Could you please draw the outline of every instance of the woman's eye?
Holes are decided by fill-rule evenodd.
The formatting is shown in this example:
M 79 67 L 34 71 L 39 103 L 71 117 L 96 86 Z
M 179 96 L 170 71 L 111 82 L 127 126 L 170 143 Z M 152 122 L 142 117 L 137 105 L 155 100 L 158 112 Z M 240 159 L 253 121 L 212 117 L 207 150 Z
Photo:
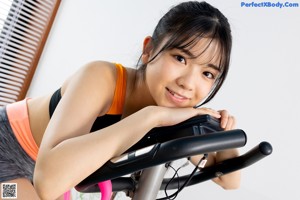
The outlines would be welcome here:
M 179 55 L 176 55 L 175 57 L 177 61 L 178 61 L 185 64 L 186 63 L 185 58 Z
M 210 79 L 215 79 L 215 77 L 213 73 L 209 72 L 204 72 L 204 75 Z

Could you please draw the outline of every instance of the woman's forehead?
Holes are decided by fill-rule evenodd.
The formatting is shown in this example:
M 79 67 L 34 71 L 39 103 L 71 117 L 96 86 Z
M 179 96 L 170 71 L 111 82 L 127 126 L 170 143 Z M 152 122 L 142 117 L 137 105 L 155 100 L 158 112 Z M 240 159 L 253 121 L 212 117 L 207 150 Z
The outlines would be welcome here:
M 186 54 L 190 54 L 190 55 L 193 59 L 198 60 L 204 63 L 211 63 L 217 66 L 221 65 L 220 64 L 221 55 L 221 51 L 219 43 L 216 39 L 209 38 L 205 38 L 203 37 L 194 44 L 191 48 L 187 49 L 183 49 L 183 50 Z

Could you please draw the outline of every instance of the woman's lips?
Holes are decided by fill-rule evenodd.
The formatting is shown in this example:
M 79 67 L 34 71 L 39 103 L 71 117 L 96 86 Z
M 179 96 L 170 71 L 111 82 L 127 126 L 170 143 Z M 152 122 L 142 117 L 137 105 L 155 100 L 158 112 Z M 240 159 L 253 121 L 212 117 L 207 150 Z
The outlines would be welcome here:
M 170 97 L 172 101 L 178 102 L 180 103 L 186 100 L 189 100 L 189 98 L 185 96 L 179 94 L 173 91 L 168 88 L 165 89 L 167 90 Z

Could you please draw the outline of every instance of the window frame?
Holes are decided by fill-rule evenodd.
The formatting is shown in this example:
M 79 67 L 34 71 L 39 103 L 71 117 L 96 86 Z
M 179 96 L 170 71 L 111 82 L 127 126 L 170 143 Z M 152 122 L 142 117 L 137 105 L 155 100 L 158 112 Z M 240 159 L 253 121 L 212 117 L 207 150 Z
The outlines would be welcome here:
M 34 55 L 26 74 L 21 86 L 19 87 L 19 91 L 14 94 L 14 98 L 4 97 L 3 96 L 1 100 L 1 94 L 0 97 L 0 106 L 16 101 L 23 100 L 26 96 L 27 92 L 29 88 L 37 67 L 45 45 L 47 41 L 50 31 L 56 16 L 61 2 L 61 0 L 47 0 L 48 3 L 52 3 L 52 9 L 50 13 L 47 17 L 47 21 L 40 36 L 40 40 L 38 42 L 37 46 L 33 55 Z M 2 61 L 6 60 L 10 61 L 7 58 L 6 49 L 6 45 L 12 40 L 10 36 L 4 35 L 4 27 L 0 33 L 0 37 L 10 37 L 7 43 L 0 43 L 0 48 L 4 49 L 0 55 L 0 64 L 3 64 Z M 45 0 L 11 0 L 16 4 L 25 2 L 29 4 L 32 2 L 35 4 L 44 4 Z M 9 14 L 13 8 L 13 3 L 9 10 L 5 23 L 9 19 Z M 29 26 L 25 28 L 32 28 L 30 21 L 25 23 Z M 3 86 L 0 86 L 1 90 L 0 92 L 4 94 L 2 91 L 7 89 Z M 31 18 L 36 17 L 33 13 L 38 13 L 39 11 L 34 10 Z M 13 66 L 13 64 L 9 64 L 9 67 L 18 68 L 17 65 Z M 17 57 L 22 55 L 17 53 L 17 56 L 13 56 L 13 58 L 18 59 Z M 15 24 L 20 20 L 24 24 L 24 22 L 18 17 Z M 5 76 L 5 70 L 2 70 L 2 75 Z M 30 29 L 29 32 L 34 32 L 34 29 Z M 13 27 L 15 31 L 18 28 Z M 2 100 L 6 98 L 9 100 Z M 27 9 L 22 7 L 21 9 Z M 16 54 L 16 52 L 13 53 Z M 9 88 L 9 84 L 8 85 Z

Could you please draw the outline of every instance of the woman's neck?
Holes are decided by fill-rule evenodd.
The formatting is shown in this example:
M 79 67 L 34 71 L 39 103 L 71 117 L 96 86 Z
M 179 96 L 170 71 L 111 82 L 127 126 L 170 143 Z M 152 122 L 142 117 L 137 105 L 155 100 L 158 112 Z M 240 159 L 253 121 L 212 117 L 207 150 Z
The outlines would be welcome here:
M 127 67 L 127 80 L 126 97 L 123 114 L 123 118 L 147 106 L 151 105 L 155 105 L 155 103 L 150 93 L 147 85 L 142 73 L 137 71 L 136 69 L 128 69 Z

